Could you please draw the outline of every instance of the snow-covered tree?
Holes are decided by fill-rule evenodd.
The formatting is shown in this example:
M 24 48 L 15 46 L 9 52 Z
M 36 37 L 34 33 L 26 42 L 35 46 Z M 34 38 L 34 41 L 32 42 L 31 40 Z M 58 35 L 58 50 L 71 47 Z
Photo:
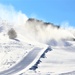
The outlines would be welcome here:
M 16 31 L 12 28 L 8 31 L 9 38 L 11 39 L 15 39 L 17 36 L 17 35 Z

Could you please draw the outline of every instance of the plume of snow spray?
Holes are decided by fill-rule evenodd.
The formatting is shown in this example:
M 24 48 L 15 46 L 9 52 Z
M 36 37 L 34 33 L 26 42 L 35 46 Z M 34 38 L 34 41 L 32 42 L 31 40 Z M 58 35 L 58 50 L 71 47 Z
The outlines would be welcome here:
M 33 34 L 34 39 L 44 43 L 48 43 L 49 41 L 54 40 L 58 41 L 62 39 L 70 39 L 74 38 L 73 34 L 70 34 L 72 33 L 67 30 L 59 27 L 60 26 L 55 26 L 54 24 L 45 22 L 35 19 L 28 19 L 25 25 L 25 26 L 28 30 L 28 34 L 29 32 L 31 37 Z
M 3 25 L 6 31 L 4 32 L 6 32 L 12 28 L 14 28 L 16 32 L 24 36 L 25 37 L 29 38 L 30 40 L 34 40 L 44 43 L 50 43 L 50 41 L 55 40 L 57 41 L 63 39 L 70 39 L 74 38 L 73 34 L 69 31 L 66 29 L 62 28 L 58 26 L 55 26 L 54 24 L 41 21 L 42 20 L 32 19 L 33 18 L 29 19 L 28 20 L 27 16 L 20 11 L 15 11 L 15 10 L 12 5 L 7 6 L 0 4 L 0 27 Z
M 0 4 L 0 26 L 3 25 L 8 29 L 9 27 L 9 29 L 13 27 L 15 27 L 15 28 L 20 26 L 20 27 L 25 24 L 26 20 L 28 19 L 27 16 L 20 11 L 16 11 L 13 6 L 9 5 L 8 6 L 6 5 Z

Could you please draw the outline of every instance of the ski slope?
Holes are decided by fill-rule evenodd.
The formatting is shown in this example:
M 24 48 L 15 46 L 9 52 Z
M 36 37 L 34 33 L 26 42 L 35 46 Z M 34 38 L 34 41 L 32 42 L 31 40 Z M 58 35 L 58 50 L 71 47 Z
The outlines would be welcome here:
M 45 44 L 40 43 L 32 40 L 33 41 L 28 40 L 28 39 L 23 37 L 22 35 L 18 34 L 18 40 L 14 40 L 6 39 L 8 40 L 2 43 L 2 42 L 1 40 L 0 47 L 0 75 L 26 75 L 26 74 L 31 75 L 48 75 L 46 74 L 55 75 L 67 75 L 72 74 L 74 75 L 75 74 L 74 70 L 75 72 L 75 42 L 73 41 L 67 41 L 67 44 L 66 41 L 63 41 L 64 45 L 60 45 L 60 43 L 57 44 L 57 46 L 53 46 L 49 45 L 51 46 L 51 51 L 50 51 L 46 53 L 45 54 L 46 57 L 44 58 L 40 58 L 41 56 L 46 50 L 49 46 Z M 29 70 L 31 67 L 35 65 L 35 63 L 40 59 L 42 61 L 39 65 L 38 63 L 38 67 L 35 71 L 33 70 Z M 7 61 L 5 60 L 9 59 L 11 63 L 10 63 Z M 15 63 L 11 62 L 12 60 L 16 62 Z M 6 62 L 6 64 L 2 64 L 5 62 Z M 9 58 L 12 57 L 11 59 Z M 24 41 L 25 40 L 27 41 Z
M 1 45 L 2 45 L 0 48 L 0 52 L 1 56 L 0 59 L 1 57 L 0 62 L 1 60 L 0 66 L 1 64 L 0 69 L 0 75 L 13 75 L 17 74 L 15 75 L 22 73 L 26 71 L 30 68 L 39 60 L 41 56 L 48 47 L 47 45 L 42 44 L 35 41 L 36 42 L 32 42 L 27 39 L 23 38 L 23 36 L 19 35 L 20 36 L 18 41 L 16 40 L 10 40 L 9 38 L 9 41 L 5 42 L 2 43 L 1 41 Z M 26 40 L 26 42 L 23 41 Z M 5 64 L 2 63 L 6 62 L 5 63 Z
M 38 47 L 35 48 L 31 51 L 28 53 L 28 55 L 23 58 L 18 64 L 11 68 L 0 73 L 0 75 L 8 75 L 15 74 L 17 72 L 22 71 L 20 70 L 27 69 L 27 65 L 28 67 L 38 55 L 41 50 L 41 48 L 36 48 Z M 24 70 L 24 71 L 25 71 L 26 70 Z
M 2 20 L 0 24 L 1 25 L 0 28 L 0 75 L 63 75 L 71 73 L 74 75 L 75 73 L 75 41 L 73 41 L 75 38 L 75 36 L 68 30 L 61 28 L 57 27 L 59 26 L 54 26 L 53 24 L 41 21 L 36 19 L 32 19 L 24 18 L 24 15 L 21 15 L 21 13 L 20 13 L 20 17 L 18 13 L 16 20 L 10 23 L 11 22 L 6 19 L 7 20 Z M 15 31 L 17 35 L 17 37 L 13 39 L 9 39 L 8 31 L 11 30 L 12 27 Z M 34 66 L 37 67 L 35 70 L 30 68 L 33 68 Z M 47 49 L 50 49 L 51 51 L 46 52 Z M 40 63 L 36 63 L 39 61 L 40 61 Z
M 69 73 L 67 74 L 71 73 L 74 74 L 75 68 L 75 42 L 73 41 L 66 41 L 66 40 L 62 42 L 60 40 L 59 42 L 52 40 L 50 44 L 50 45 L 45 44 L 38 42 L 34 40 L 29 40 L 29 38 L 25 37 L 20 34 L 19 33 L 17 38 L 13 40 L 9 39 L 7 35 L 6 36 L 6 37 L 1 34 L 0 43 L 0 75 L 26 75 L 26 74 L 31 75 L 45 75 L 49 74 L 54 75 L 63 75 Z M 30 70 L 31 67 L 34 66 L 39 59 L 42 61 L 40 62 L 42 63 L 38 64 L 38 68 L 34 71 L 35 70 Z M 45 54 L 46 57 L 45 58 L 41 58 L 41 55 L 45 52 L 48 47 L 50 47 L 51 51 L 50 51 L 46 53 Z M 4 38 L 4 42 L 3 40 Z M 5 40 L 6 38 L 6 42 Z
M 51 49 L 53 49 L 45 54 L 45 58 L 40 58 L 41 62 L 42 63 L 38 64 L 38 68 L 34 71 L 33 70 L 29 70 L 21 74 L 24 75 L 75 75 L 75 42 L 73 41 L 69 41 L 67 42 L 71 44 L 71 46 L 66 46 L 68 47 L 64 46 L 58 46 L 54 47 L 56 46 L 51 46 Z
M 52 50 L 47 53 L 46 54 L 46 58 L 42 58 L 39 60 L 43 61 L 39 64 L 37 69 L 36 70 L 37 74 L 35 73 L 33 74 L 35 75 L 35 74 L 38 75 L 40 74 L 43 75 L 48 75 L 46 74 L 53 75 L 72 75 L 70 74 L 75 75 L 75 71 L 74 73 L 75 69 L 75 42 L 69 41 L 67 42 L 73 44 L 70 46 L 66 46 L 68 47 L 64 46 L 66 47 L 62 46 L 53 47 L 53 45 L 51 48 Z

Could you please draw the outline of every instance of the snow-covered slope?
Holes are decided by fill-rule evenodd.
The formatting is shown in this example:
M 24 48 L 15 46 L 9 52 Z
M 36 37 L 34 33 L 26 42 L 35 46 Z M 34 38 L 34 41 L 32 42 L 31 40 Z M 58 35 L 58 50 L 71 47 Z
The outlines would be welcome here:
M 30 18 L 29 19 L 21 12 L 15 12 L 13 8 L 9 14 L 8 10 L 5 10 L 5 7 L 1 10 L 0 15 L 0 75 L 63 75 L 68 74 L 70 73 L 75 74 L 75 41 L 74 29 L 72 30 L 62 28 L 59 26 L 55 25 L 52 23 L 44 22 L 36 19 Z M 17 36 L 12 38 L 12 36 L 15 36 L 15 35 Z M 10 14 L 11 12 L 12 14 L 12 15 Z M 7 12 L 7 16 L 6 14 Z M 13 32 L 12 30 L 13 28 Z M 10 37 L 11 35 L 11 39 Z M 4 15 L 1 15 L 2 14 Z
M 37 67 L 34 71 L 34 69 L 26 71 L 27 72 L 22 73 L 22 75 L 32 75 L 30 74 L 35 75 L 72 75 L 70 74 L 75 75 L 75 42 L 73 41 L 68 41 L 66 42 L 72 45 L 66 46 L 51 46 L 51 48 L 52 50 L 47 52 L 46 54 L 45 52 L 45 56 L 42 58 L 40 58 L 40 62 L 41 60 L 40 64 L 34 66 Z
M 17 39 L 9 39 L 8 37 L 4 39 L 8 40 L 7 41 L 3 41 L 3 43 L 1 40 L 0 47 L 0 57 L 1 55 L 0 60 L 0 75 L 8 75 L 15 74 L 13 75 L 18 74 L 19 74 L 27 70 L 33 66 L 39 59 L 40 57 L 47 48 L 48 46 L 35 41 L 36 42 L 31 43 L 33 42 L 29 41 L 27 40 L 29 39 L 23 38 L 23 36 L 19 35 Z M 5 37 L 3 34 L 3 36 L 1 35 L 3 38 Z M 24 41 L 25 39 L 26 41 L 27 42 Z
M 70 72 L 75 70 L 75 45 L 73 46 L 63 47 L 57 46 L 59 47 L 52 47 L 52 51 L 47 53 L 46 56 L 46 58 L 45 59 L 41 59 L 42 63 L 40 65 L 39 63 L 39 68 L 36 70 L 39 71 L 42 73 L 48 73 L 49 72 L 51 74 L 58 74 L 63 73 Z M 72 44 L 71 41 L 70 43 Z M 43 70 L 43 68 L 44 68 L 44 69 Z M 46 69 L 46 70 L 45 71 L 45 69 Z

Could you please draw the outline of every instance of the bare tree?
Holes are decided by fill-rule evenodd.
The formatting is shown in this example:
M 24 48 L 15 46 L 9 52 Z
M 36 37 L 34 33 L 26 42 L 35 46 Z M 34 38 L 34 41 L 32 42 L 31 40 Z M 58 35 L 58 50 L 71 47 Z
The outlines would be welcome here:
M 16 31 L 12 28 L 8 31 L 9 38 L 11 39 L 15 39 L 17 36 L 17 35 Z

